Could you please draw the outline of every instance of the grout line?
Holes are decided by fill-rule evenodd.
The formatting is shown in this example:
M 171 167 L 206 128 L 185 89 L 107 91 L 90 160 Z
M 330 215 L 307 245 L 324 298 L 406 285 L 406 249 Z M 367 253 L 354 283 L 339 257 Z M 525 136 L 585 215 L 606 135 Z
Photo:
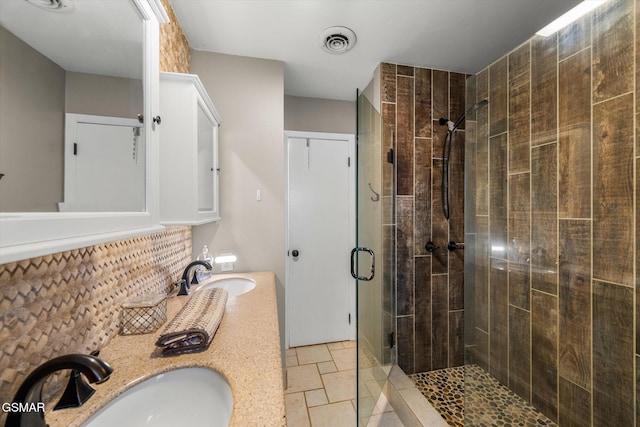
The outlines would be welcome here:
M 592 101 L 592 106 L 596 106 L 607 102 L 613 100 L 624 97 L 630 95 L 634 95 L 634 91 L 629 91 L 612 97 L 595 102 Z
M 505 153 L 505 175 L 506 187 L 504 190 L 506 194 L 506 204 L 505 208 L 506 216 L 506 240 L 505 244 L 506 248 L 506 254 L 507 270 L 505 274 L 506 278 L 506 322 L 507 326 L 506 333 L 507 348 L 506 353 L 506 365 L 507 385 L 511 384 L 511 319 L 509 306 L 511 289 L 511 285 L 509 264 L 510 260 L 509 241 L 511 225 L 511 217 L 510 213 L 511 203 L 511 190 L 509 174 L 511 164 L 510 159 L 511 149 L 510 138 L 510 113 L 511 99 L 509 91 L 509 71 L 511 63 L 511 55 L 506 55 L 506 74 L 505 79 L 506 99 L 507 103 L 506 108 L 506 130 Z
M 556 141 L 557 143 L 555 148 L 556 162 L 555 180 L 556 190 L 555 203 L 556 217 L 555 244 L 556 248 L 555 261 L 556 268 L 555 275 L 555 285 L 557 297 L 555 301 L 555 307 L 557 315 L 555 328 L 556 338 L 556 351 L 554 363 L 555 364 L 556 388 L 555 405 L 556 403 L 556 422 L 560 421 L 560 410 L 561 406 L 560 401 L 560 347 L 561 343 L 560 336 L 560 327 L 562 323 L 562 315 L 560 303 L 560 266 L 559 262 L 560 250 L 560 221 L 559 217 L 560 201 L 560 112 L 560 51 L 559 32 L 556 32 L 556 78 Z
M 533 167 L 532 154 L 533 150 L 532 143 L 533 121 L 533 110 L 532 112 L 533 99 L 533 42 L 529 41 L 529 103 L 528 107 L 529 111 L 529 165 L 529 210 L 528 214 L 529 224 L 528 236 L 529 248 L 528 252 L 531 253 L 533 225 L 533 213 L 532 204 L 533 198 L 532 194 L 533 184 Z M 528 355 L 529 359 L 528 368 L 529 373 L 528 384 L 528 401 L 533 402 L 533 316 L 532 303 L 533 297 L 532 276 L 531 267 L 527 274 L 529 289 L 528 295 L 529 311 L 529 319 L 528 323 L 529 329 L 529 342 Z
M 591 47 L 591 45 L 589 45 L 584 48 L 579 50 L 564 58 L 563 59 L 558 59 L 558 63 L 561 63 L 566 61 L 576 56 L 586 50 L 590 49 Z M 558 57 L 559 58 L 559 54 Z
M 532 287 L 531 290 L 533 292 L 537 292 L 544 295 L 548 296 L 555 297 L 557 298 L 558 296 L 557 294 L 553 294 L 548 292 L 537 289 Z
M 638 172 L 636 157 L 638 154 L 637 149 L 638 145 L 637 118 L 637 89 L 638 79 L 634 78 L 633 105 L 633 145 L 632 149 L 633 153 L 632 162 L 633 177 L 632 188 L 633 211 L 637 214 L 632 216 L 632 230 L 637 231 L 634 237 L 635 243 L 632 248 L 633 254 L 632 259 L 637 261 L 632 264 L 632 268 L 636 290 L 638 285 L 637 257 L 638 239 L 638 224 L 637 220 L 639 207 L 637 198 L 638 190 Z M 638 371 L 638 363 L 636 355 L 638 343 L 637 341 L 638 319 L 638 293 L 637 290 L 633 292 L 633 324 L 632 326 L 636 333 L 633 334 L 633 363 L 632 368 L 636 382 L 636 387 L 633 387 L 634 417 L 634 421 L 637 427 L 638 421 L 638 413 L 640 409 L 638 406 L 638 389 L 637 385 Z M 633 45 L 633 56 L 636 60 L 633 63 L 634 72 L 632 76 L 637 76 L 637 44 L 638 46 L 637 38 L 638 36 L 637 31 L 638 21 L 637 2 L 634 2 L 632 7 L 634 20 L 633 30 L 635 43 Z
M 590 154 L 589 158 L 590 162 L 590 213 L 591 217 L 590 228 L 590 245 L 589 249 L 590 265 L 589 296 L 589 343 L 590 347 L 589 352 L 589 376 L 590 382 L 589 405 L 589 423 L 593 427 L 594 413 L 594 349 L 593 330 L 594 298 L 593 261 L 594 257 L 593 242 L 594 220 L 593 222 L 594 210 L 594 163 L 593 159 L 594 143 L 594 101 L 593 88 L 594 80 L 593 53 L 594 33 L 594 19 L 589 18 L 590 36 L 590 42 L 589 46 L 591 50 L 589 59 L 590 75 L 590 91 L 589 95 L 590 109 L 590 117 L 591 127 L 589 135 L 590 143 Z

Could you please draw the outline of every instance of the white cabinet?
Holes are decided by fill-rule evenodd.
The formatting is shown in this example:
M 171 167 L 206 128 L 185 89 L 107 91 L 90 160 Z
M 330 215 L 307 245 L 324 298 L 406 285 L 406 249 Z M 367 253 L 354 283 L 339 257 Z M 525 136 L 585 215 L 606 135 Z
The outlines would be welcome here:
M 219 173 L 218 156 L 218 127 L 221 119 L 197 75 L 160 72 L 160 109 L 162 121 L 160 139 L 160 222 L 164 224 L 198 225 L 219 220 L 218 177 Z

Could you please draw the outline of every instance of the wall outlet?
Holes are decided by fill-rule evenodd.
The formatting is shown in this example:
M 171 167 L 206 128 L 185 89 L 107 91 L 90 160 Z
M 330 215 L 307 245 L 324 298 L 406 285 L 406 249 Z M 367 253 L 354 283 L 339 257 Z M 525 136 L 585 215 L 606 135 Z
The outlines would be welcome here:
M 221 263 L 220 266 L 221 271 L 225 272 L 228 271 L 233 271 L 233 263 L 229 262 L 225 263 Z

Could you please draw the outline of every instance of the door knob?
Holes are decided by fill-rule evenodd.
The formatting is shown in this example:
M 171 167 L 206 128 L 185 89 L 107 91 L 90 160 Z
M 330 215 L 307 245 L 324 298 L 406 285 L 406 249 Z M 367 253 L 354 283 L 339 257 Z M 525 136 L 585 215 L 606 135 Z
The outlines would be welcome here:
M 293 250 L 292 252 L 292 256 L 294 257 L 298 257 L 299 255 L 299 251 L 297 250 Z

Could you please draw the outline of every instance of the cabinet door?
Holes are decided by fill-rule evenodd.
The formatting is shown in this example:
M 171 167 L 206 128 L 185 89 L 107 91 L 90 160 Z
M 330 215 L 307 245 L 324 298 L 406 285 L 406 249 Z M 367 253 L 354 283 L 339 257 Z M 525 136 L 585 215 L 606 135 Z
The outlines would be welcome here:
M 198 101 L 198 115 L 197 119 L 198 125 L 197 154 L 197 205 L 199 213 L 217 213 L 218 209 L 217 202 L 217 140 L 217 123 L 214 118 L 210 115 L 202 103 Z

